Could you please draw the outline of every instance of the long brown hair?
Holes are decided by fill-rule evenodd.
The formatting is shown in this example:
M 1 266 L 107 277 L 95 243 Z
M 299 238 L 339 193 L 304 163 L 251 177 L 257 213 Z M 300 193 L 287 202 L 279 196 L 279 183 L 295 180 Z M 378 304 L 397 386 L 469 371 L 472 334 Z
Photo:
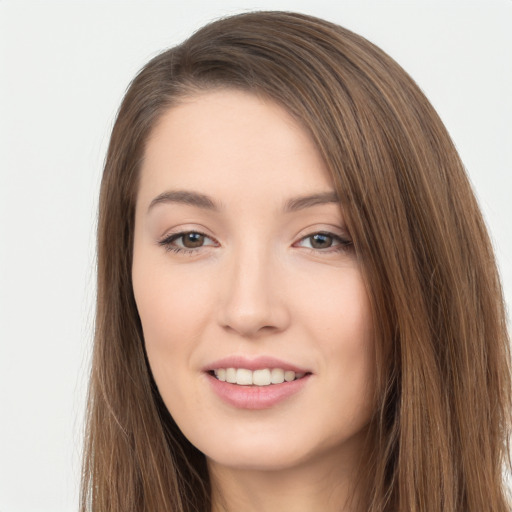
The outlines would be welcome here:
M 89 397 L 81 506 L 82 511 L 208 512 L 210 491 L 204 457 L 183 437 L 160 398 L 149 367 L 131 283 L 132 246 L 138 175 L 147 137 L 163 113 L 184 96 L 219 87 L 236 88 L 262 95 L 280 103 L 308 130 L 332 175 L 365 277 L 376 327 L 376 411 L 371 426 L 370 453 L 365 463 L 365 511 L 461 512 L 508 511 L 503 473 L 508 457 L 511 393 L 509 351 L 502 294 L 488 234 L 459 157 L 441 121 L 418 87 L 396 62 L 364 38 L 329 22 L 296 13 L 258 12 L 233 16 L 207 25 L 182 44 L 157 56 L 142 69 L 127 91 L 112 132 L 101 188 L 98 234 L 98 295 L 95 341 Z

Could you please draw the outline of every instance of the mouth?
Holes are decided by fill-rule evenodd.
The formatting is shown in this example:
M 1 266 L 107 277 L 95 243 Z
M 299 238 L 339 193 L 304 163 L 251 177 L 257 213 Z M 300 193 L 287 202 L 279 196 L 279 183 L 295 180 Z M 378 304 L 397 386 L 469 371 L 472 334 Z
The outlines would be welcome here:
M 308 383 L 313 375 L 312 369 L 299 366 L 291 362 L 270 356 L 246 357 L 239 355 L 233 355 L 218 360 L 203 368 L 213 392 L 224 402 L 237 409 L 256 410 L 270 409 L 290 400 L 293 396 L 302 394 L 304 389 L 309 389 Z
M 261 387 L 282 384 L 285 382 L 291 382 L 302 379 L 311 373 L 307 372 L 297 372 L 280 368 L 265 368 L 253 370 L 242 368 L 229 367 L 227 368 L 217 368 L 208 372 L 211 375 L 220 381 L 241 386 L 246 386 Z

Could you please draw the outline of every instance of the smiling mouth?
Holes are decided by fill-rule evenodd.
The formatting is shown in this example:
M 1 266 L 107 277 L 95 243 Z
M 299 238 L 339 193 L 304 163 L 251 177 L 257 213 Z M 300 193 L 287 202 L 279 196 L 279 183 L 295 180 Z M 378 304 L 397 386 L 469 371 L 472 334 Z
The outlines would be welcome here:
M 243 368 L 219 368 L 208 372 L 220 381 L 243 386 L 267 386 L 289 382 L 301 379 L 310 373 L 301 373 L 288 370 L 284 370 L 280 368 L 251 370 Z

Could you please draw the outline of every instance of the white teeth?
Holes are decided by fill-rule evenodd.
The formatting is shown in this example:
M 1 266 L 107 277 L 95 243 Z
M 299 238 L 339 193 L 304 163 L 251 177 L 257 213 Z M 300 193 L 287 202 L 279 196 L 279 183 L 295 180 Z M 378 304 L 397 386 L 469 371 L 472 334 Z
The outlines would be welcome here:
M 237 373 L 235 368 L 227 368 L 226 371 L 226 382 L 231 383 L 236 383 L 236 373 Z
M 221 381 L 226 381 L 226 369 L 220 368 L 222 369 L 215 370 L 215 376 Z
M 286 382 L 290 382 L 295 379 L 295 372 L 289 371 L 285 372 L 284 373 L 284 379 Z
M 284 374 L 284 379 L 286 382 L 290 382 L 294 380 L 295 378 L 295 372 L 291 371 L 285 371 Z
M 253 372 L 247 369 L 244 369 L 240 368 L 236 370 L 236 384 L 241 385 L 252 385 L 253 383 Z
M 254 385 L 261 386 L 267 386 L 271 384 L 271 373 L 269 369 L 260 369 L 262 370 L 257 370 L 253 372 L 253 381 Z
M 271 370 L 271 383 L 274 384 L 279 384 L 284 382 L 284 370 L 277 368 Z
M 220 368 L 213 371 L 218 380 L 234 384 L 248 386 L 252 385 L 257 386 L 267 386 L 273 384 L 280 384 L 284 382 L 290 382 L 305 376 L 306 374 L 302 372 L 286 371 L 279 368 L 268 369 L 268 368 L 253 371 L 243 368 Z

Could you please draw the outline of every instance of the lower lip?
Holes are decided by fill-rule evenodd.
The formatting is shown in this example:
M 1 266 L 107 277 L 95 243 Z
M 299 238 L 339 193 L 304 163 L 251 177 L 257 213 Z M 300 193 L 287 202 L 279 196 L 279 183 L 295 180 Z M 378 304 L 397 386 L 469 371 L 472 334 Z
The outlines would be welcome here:
M 286 400 L 302 390 L 310 378 L 310 374 L 296 380 L 279 384 L 273 384 L 266 386 L 246 386 L 233 384 L 218 380 L 214 375 L 207 374 L 210 383 L 215 393 L 225 402 L 232 406 L 242 409 L 253 409 L 253 410 L 270 408 Z

